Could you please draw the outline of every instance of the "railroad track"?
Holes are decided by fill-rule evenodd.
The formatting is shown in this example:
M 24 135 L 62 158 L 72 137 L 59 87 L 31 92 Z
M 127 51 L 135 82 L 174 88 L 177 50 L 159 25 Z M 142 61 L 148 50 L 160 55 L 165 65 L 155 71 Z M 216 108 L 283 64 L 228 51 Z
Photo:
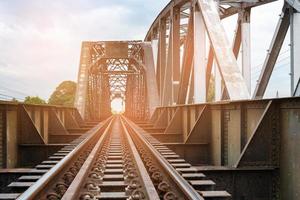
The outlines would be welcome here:
M 43 170 L 44 175 L 21 177 L 17 181 L 10 184 L 19 185 L 27 185 L 29 187 L 26 191 L 18 190 L 12 193 L 0 194 L 0 199 L 25 199 L 40 199 L 55 200 L 59 199 L 70 200 L 76 199 L 85 200 L 97 199 L 102 200 L 114 199 L 123 200 L 162 199 L 166 200 L 173 199 L 230 199 L 230 195 L 225 191 L 214 191 L 214 182 L 208 179 L 200 172 L 171 150 L 165 146 L 131 121 L 121 116 L 114 116 L 101 123 L 89 131 L 84 135 L 62 149 L 38 166 L 36 170 Z

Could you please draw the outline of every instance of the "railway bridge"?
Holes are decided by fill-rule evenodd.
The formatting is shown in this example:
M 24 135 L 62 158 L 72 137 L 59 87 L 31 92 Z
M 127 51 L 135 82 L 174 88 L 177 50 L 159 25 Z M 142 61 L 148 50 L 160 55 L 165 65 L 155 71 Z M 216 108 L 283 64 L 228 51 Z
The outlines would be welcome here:
M 69 200 L 73 199 L 88 200 L 96 199 L 103 200 L 181 199 L 220 200 L 272 200 L 283 199 L 296 200 L 300 199 L 300 102 L 299 94 L 300 60 L 300 2 L 296 0 L 282 0 L 282 11 L 268 51 L 254 91 L 251 90 L 251 10 L 264 5 L 267 13 L 273 11 L 267 9 L 272 0 L 172 0 L 160 13 L 151 26 L 144 40 L 116 41 L 83 41 L 81 51 L 76 96 L 74 107 L 66 107 L 5 102 L 0 102 L 0 199 L 22 199 Z M 291 86 L 290 97 L 266 99 L 264 95 L 287 33 L 289 33 L 290 44 Z M 236 15 L 236 29 L 232 44 L 228 38 L 222 20 Z M 111 106 L 114 101 L 118 103 L 119 109 L 112 110 Z

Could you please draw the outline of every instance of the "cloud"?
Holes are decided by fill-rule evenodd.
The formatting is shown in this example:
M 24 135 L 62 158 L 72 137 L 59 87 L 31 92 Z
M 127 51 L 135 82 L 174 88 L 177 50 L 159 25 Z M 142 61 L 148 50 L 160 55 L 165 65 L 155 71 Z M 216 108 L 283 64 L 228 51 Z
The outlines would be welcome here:
M 146 1 L 136 1 L 132 0 L 124 1 L 118 1 L 114 0 L 110 1 L 82 0 L 73 1 L 69 0 L 60 1 L 56 0 L 48 0 L 42 1 L 34 0 L 22 1 L 12 0 L 12 1 L 0 1 L 0 42 L 1 46 L 0 57 L 0 85 L 20 90 L 29 95 L 39 95 L 47 99 L 56 86 L 63 80 L 76 80 L 77 76 L 80 52 L 81 42 L 88 40 L 120 40 L 143 39 L 150 24 L 160 9 L 167 1 L 162 1 L 154 3 L 150 0 Z M 17 95 L 13 92 L 7 90 L 8 95 Z
M 277 1 L 265 5 L 256 7 L 251 10 L 251 57 L 252 71 L 251 75 L 252 83 L 252 93 L 256 86 L 256 82 L 259 77 L 261 69 L 272 39 L 279 17 L 283 3 L 283 1 Z M 289 71 L 289 62 L 285 62 L 279 61 L 285 58 L 288 54 L 287 50 L 289 49 L 289 35 L 288 33 L 283 45 L 281 53 L 278 59 L 278 64 L 276 65 L 268 85 L 266 92 L 266 97 L 275 97 L 277 90 L 280 96 L 290 96 L 289 84 L 290 80 Z M 238 16 L 234 16 L 224 20 L 223 24 L 226 29 L 229 40 L 231 42 L 233 37 L 236 25 L 235 24 Z
M 91 40 L 123 40 L 138 39 L 142 40 L 151 24 L 157 15 L 170 0 L 157 1 L 149 0 L 58 0 L 28 0 L 24 1 L 14 0 L 8 1 L 0 1 L 0 42 L 1 46 L 0 57 L 0 85 L 20 91 L 29 95 L 39 95 L 47 99 L 58 84 L 64 80 L 76 80 L 77 76 L 81 44 L 82 41 Z M 255 8 L 252 13 L 252 32 L 253 40 L 252 63 L 254 67 L 262 62 L 269 44 L 276 25 L 282 2 L 267 5 L 259 8 Z M 229 39 L 231 38 L 235 20 L 233 19 L 227 23 L 226 28 L 230 27 Z M 7 89 L 7 94 L 12 95 L 19 95 Z M 275 72 L 282 72 L 286 68 L 281 68 Z M 276 87 L 283 88 L 280 86 L 276 85 Z

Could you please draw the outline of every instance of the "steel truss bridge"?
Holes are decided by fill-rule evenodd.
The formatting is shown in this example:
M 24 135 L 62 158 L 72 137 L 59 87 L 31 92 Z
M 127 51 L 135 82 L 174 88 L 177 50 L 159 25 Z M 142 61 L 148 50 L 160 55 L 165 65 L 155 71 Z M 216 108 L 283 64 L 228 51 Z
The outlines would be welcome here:
M 31 199 L 64 200 L 121 199 L 135 200 L 150 199 L 195 199 L 272 200 L 283 199 L 296 200 L 300 199 L 300 101 L 300 91 L 300 4 L 299 0 L 282 0 L 282 10 L 254 92 L 251 95 L 251 36 L 250 32 L 251 16 L 251 9 L 258 6 L 266 6 L 266 12 L 273 12 L 267 9 L 272 0 L 218 0 L 172 0 L 160 13 L 150 27 L 144 41 L 87 41 L 82 43 L 76 96 L 74 108 L 54 106 L 28 105 L 20 103 L 0 102 L 0 199 Z M 288 29 L 290 30 L 291 96 L 287 98 L 265 99 L 263 97 Z M 222 20 L 237 14 L 236 29 L 233 42 L 229 42 Z M 121 99 L 125 108 L 123 115 L 112 115 L 111 103 L 115 98 Z M 214 100 L 210 103 L 209 94 L 214 90 Z

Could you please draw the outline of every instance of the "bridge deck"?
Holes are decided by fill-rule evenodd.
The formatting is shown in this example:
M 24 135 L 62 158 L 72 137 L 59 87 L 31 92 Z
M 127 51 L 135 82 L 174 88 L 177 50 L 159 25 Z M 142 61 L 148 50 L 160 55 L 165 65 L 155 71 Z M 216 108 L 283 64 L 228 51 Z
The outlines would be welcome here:
M 74 141 L 62 148 L 40 164 L 35 167 L 29 174 L 22 176 L 8 185 L 8 192 L 0 193 L 0 199 L 78 199 L 78 197 L 82 199 L 126 199 L 130 197 L 144 196 L 147 199 L 166 199 L 176 197 L 180 199 L 227 199 L 231 196 L 227 191 L 214 190 L 216 183 L 209 179 L 199 170 L 187 162 L 172 150 L 155 138 L 150 134 L 129 120 L 121 116 L 114 116 L 101 123 Z

